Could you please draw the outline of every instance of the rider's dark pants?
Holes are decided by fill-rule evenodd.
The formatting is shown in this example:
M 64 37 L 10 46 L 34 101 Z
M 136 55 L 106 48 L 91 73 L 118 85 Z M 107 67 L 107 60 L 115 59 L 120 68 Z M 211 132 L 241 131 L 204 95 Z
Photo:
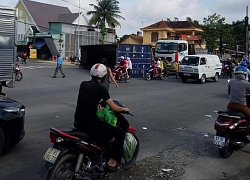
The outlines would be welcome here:
M 115 160 L 119 163 L 120 163 L 123 151 L 123 147 L 125 136 L 125 131 L 118 127 L 116 127 L 112 126 L 105 122 L 98 120 L 94 120 L 96 121 L 84 123 L 84 126 L 80 127 L 79 128 L 76 124 L 75 127 L 89 134 L 96 139 L 102 140 L 105 141 L 109 141 L 115 138 L 113 142 L 111 143 L 112 147 L 112 149 L 111 158 Z

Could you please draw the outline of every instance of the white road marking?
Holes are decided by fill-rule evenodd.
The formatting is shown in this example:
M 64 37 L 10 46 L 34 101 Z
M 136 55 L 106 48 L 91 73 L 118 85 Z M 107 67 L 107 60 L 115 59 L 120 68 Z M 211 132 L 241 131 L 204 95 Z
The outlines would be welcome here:
M 37 65 L 39 66 L 20 66 L 20 69 L 36 69 L 49 68 L 54 68 L 54 66 L 41 66 Z

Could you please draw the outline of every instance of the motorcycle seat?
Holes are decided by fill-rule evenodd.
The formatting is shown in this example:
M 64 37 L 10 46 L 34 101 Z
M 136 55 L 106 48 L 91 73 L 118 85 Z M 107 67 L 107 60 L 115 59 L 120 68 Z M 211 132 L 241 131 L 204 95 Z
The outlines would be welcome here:
M 68 134 L 79 138 L 87 141 L 95 141 L 95 138 L 94 138 L 88 134 L 84 132 L 82 132 L 79 130 L 75 128 L 60 128 L 60 131 L 62 131 Z M 51 127 L 51 131 L 56 131 L 53 127 L 53 130 Z
M 224 115 L 222 114 L 226 115 L 225 114 L 230 116 L 234 116 L 237 117 L 237 116 L 241 118 L 246 118 L 246 115 L 243 113 L 235 110 L 227 109 L 228 110 L 218 111 L 219 116 L 220 115 Z

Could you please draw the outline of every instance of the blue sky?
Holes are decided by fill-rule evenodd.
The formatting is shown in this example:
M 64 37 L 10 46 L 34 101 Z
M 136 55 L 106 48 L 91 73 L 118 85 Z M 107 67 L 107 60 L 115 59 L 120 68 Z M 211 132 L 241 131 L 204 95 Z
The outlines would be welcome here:
M 121 28 L 118 26 L 116 30 L 119 37 L 120 37 L 126 34 L 130 34 L 135 33 L 140 30 L 140 28 L 148 26 L 152 24 L 161 20 L 165 20 L 169 17 L 172 21 L 176 17 L 180 20 L 186 20 L 186 17 L 190 17 L 202 23 L 203 18 L 216 13 L 226 18 L 226 22 L 231 23 L 233 21 L 242 20 L 246 15 L 246 6 L 248 6 L 248 16 L 250 16 L 250 0 L 124 0 L 120 0 L 120 8 L 121 14 L 126 20 L 119 20 L 121 23 Z M 63 6 L 67 6 L 73 12 L 78 12 L 78 8 L 79 0 L 32 0 L 35 1 Z M 87 10 L 92 10 L 89 4 L 96 4 L 96 0 L 80 0 L 80 5 L 81 9 L 85 14 Z M 0 5 L 14 6 L 17 4 L 18 0 L 1 0 Z

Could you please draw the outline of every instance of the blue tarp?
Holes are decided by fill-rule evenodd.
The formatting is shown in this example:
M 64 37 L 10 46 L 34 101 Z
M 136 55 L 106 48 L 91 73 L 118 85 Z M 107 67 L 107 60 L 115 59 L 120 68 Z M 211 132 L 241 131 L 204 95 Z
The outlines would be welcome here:
M 36 49 L 41 49 L 42 46 L 45 45 L 45 41 L 43 39 L 39 39 L 36 43 Z

